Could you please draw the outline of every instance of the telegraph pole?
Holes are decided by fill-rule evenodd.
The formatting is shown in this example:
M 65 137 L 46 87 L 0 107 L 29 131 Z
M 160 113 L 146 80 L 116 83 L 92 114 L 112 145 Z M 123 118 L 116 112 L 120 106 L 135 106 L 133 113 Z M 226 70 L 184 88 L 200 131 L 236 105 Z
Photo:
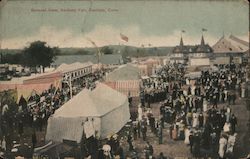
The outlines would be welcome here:
M 73 95 L 72 90 L 72 78 L 70 74 L 69 80 L 70 94 L 70 98 L 71 100 Z

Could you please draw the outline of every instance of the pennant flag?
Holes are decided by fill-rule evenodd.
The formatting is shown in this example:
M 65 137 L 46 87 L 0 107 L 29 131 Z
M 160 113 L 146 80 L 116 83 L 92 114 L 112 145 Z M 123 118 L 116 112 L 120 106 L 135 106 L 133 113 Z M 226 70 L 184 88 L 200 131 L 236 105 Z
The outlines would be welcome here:
M 182 33 L 185 33 L 187 31 L 183 30 L 182 29 Z
M 87 38 L 88 42 L 89 40 L 93 46 L 98 47 L 94 41 L 93 41 L 89 38 Z
M 208 31 L 206 30 L 208 29 L 202 28 L 203 33 L 204 31 Z
M 128 37 L 120 33 L 120 35 L 121 39 L 127 42 L 128 42 Z

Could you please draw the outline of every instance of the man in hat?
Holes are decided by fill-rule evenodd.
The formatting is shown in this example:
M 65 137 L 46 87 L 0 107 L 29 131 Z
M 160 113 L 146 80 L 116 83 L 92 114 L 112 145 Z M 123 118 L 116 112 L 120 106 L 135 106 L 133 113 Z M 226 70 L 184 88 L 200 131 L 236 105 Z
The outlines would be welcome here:
M 134 141 L 135 140 L 137 140 L 137 134 L 138 136 L 137 130 L 138 132 L 137 122 L 134 121 L 132 126 L 133 132 Z
M 159 125 L 158 132 L 159 144 L 162 144 L 163 142 L 163 131 L 162 133 L 163 129 L 162 131 L 162 127 L 163 126 Z
M 147 140 L 147 143 L 144 149 L 145 154 L 145 158 L 148 159 L 152 159 L 154 151 L 153 148 L 153 147 Z
M 232 103 L 235 104 L 236 98 L 236 93 L 234 91 L 231 96 L 232 100 Z
M 116 157 L 120 159 L 125 159 L 124 152 L 124 151 L 120 142 L 119 143 L 119 144 L 115 152 L 114 153 L 115 157 Z
M 116 134 L 115 133 L 112 137 L 113 141 L 111 146 L 112 152 L 116 152 L 119 145 L 118 135 Z
M 158 158 L 156 159 L 168 159 L 164 156 L 163 152 L 160 152 L 160 154 Z
M 141 129 L 142 133 L 143 141 L 146 141 L 146 137 L 147 129 L 146 124 L 143 123 Z
M 189 137 L 190 147 L 190 152 L 193 153 L 193 149 L 194 139 L 194 135 L 192 130 L 191 129 Z
M 235 128 L 237 124 L 237 119 L 235 115 L 233 113 L 230 120 L 231 125 L 231 129 L 233 134 L 235 133 Z
M 127 141 L 129 145 L 129 151 L 133 151 L 134 149 L 132 142 L 133 138 L 132 137 L 131 132 L 128 132 Z

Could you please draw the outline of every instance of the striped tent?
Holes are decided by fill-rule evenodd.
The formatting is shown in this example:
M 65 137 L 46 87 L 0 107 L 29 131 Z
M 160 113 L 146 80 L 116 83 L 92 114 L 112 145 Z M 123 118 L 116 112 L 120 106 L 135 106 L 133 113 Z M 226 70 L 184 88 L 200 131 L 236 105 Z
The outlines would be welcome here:
M 140 84 L 141 82 L 140 71 L 138 67 L 128 64 L 127 65 L 123 65 L 107 75 L 104 83 L 111 87 L 112 88 L 124 94 L 125 95 L 129 95 L 132 97 L 138 97 L 140 92 Z

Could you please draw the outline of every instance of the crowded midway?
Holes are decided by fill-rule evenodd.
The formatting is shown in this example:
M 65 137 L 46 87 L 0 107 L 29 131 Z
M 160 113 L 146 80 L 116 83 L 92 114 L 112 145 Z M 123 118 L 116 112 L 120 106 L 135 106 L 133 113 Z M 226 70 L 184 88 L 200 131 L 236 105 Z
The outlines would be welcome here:
M 237 137 L 237 117 L 231 109 L 235 106 L 238 99 L 243 99 L 247 96 L 245 88 L 246 76 L 245 66 L 232 64 L 223 66 L 218 66 L 219 70 L 205 69 L 197 76 L 188 75 L 188 70 L 183 64 L 169 64 L 163 66 L 156 71 L 154 75 L 146 79 L 142 79 L 140 96 L 137 100 L 136 98 L 128 97 L 131 117 L 127 124 L 117 134 L 112 134 L 101 140 L 94 135 L 88 138 L 84 137 L 86 141 L 81 143 L 79 149 L 75 148 L 70 154 L 77 158 L 111 159 L 115 158 L 150 159 L 154 158 L 161 159 L 174 157 L 169 154 L 163 149 L 155 151 L 155 147 L 162 145 L 167 141 L 184 145 L 188 147 L 190 155 L 195 158 L 203 157 L 218 158 L 234 158 L 234 147 Z M 9 158 L 17 156 L 22 156 L 26 158 L 30 158 L 34 157 L 36 147 L 42 146 L 45 141 L 40 140 L 41 135 L 46 131 L 47 122 L 50 116 L 59 108 L 70 99 L 70 89 L 66 85 L 61 90 L 53 87 L 41 94 L 33 93 L 27 101 L 22 95 L 18 103 L 8 103 L 8 101 L 2 101 L 3 107 L 1 114 L 1 153 Z M 73 97 L 82 89 L 95 89 L 95 81 L 101 80 L 105 72 L 102 71 L 75 81 L 73 89 Z M 69 155 L 69 153 L 59 156 L 61 157 Z M 51 158 L 48 156 L 44 155 L 43 157 Z

